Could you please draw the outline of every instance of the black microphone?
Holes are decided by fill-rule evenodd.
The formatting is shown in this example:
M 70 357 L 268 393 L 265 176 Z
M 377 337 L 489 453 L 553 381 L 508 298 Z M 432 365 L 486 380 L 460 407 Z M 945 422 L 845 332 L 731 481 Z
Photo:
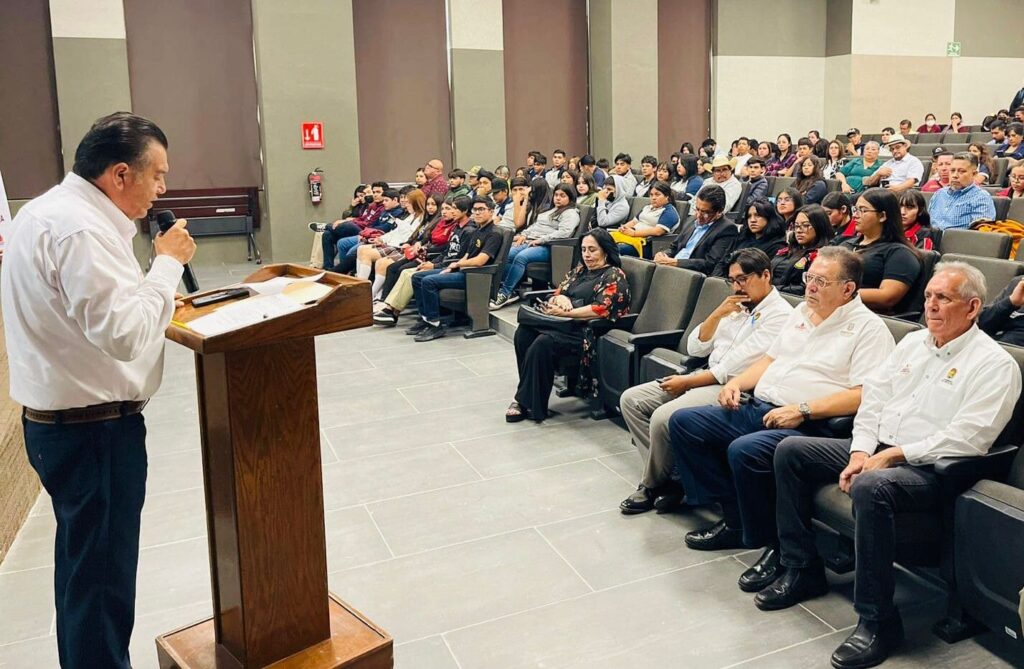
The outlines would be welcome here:
M 157 213 L 157 224 L 161 233 L 167 232 L 176 223 L 176 218 L 173 212 L 169 210 L 162 210 Z M 187 262 L 184 266 L 183 280 L 187 293 L 193 293 L 199 291 L 199 287 L 194 273 Z

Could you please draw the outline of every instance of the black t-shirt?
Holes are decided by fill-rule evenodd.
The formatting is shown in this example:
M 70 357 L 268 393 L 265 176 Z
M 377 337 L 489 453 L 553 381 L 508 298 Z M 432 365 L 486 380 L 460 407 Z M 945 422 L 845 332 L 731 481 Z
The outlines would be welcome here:
M 457 260 L 466 254 L 467 250 L 470 246 L 472 238 L 476 232 L 476 226 L 471 222 L 466 225 L 467 226 L 454 228 L 447 244 L 441 263 L 448 264 Z
M 1004 289 L 997 299 L 983 309 L 979 317 L 978 324 L 982 330 L 998 341 L 1019 346 L 1024 346 L 1024 308 L 1017 308 L 1011 303 L 1009 298 L 1017 284 L 1021 281 L 1022 277 L 1014 277 Z
M 472 258 L 481 253 L 487 254 L 488 258 L 487 264 L 492 264 L 495 260 L 500 251 L 502 245 L 503 239 L 501 231 L 493 224 L 488 224 L 481 228 L 475 228 L 467 246 L 463 250 L 468 253 L 468 258 Z
M 861 255 L 864 265 L 862 288 L 877 289 L 883 280 L 897 280 L 911 287 L 920 274 L 920 263 L 913 251 L 905 244 L 897 242 L 876 242 L 866 246 L 860 246 L 861 235 L 843 241 L 841 245 Z

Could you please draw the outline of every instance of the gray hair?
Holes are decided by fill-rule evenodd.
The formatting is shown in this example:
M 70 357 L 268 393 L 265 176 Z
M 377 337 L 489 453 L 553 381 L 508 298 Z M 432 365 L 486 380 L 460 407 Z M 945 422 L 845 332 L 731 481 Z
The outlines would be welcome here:
M 881 146 L 879 142 L 874 140 L 870 140 L 870 141 L 865 142 L 865 147 L 866 147 L 870 145 L 874 145 L 875 147 L 880 149 L 880 145 Z
M 839 268 L 839 278 L 844 281 L 852 281 L 858 289 L 861 285 L 863 273 L 863 260 L 859 255 L 844 247 L 834 246 L 826 246 L 818 250 L 816 258 L 822 258 L 836 263 Z
M 978 157 L 972 153 L 968 151 L 962 151 L 954 154 L 953 157 L 954 160 L 960 160 L 969 162 L 974 168 L 978 168 L 979 164 Z
M 957 290 L 959 297 L 967 301 L 978 297 L 984 304 L 987 294 L 987 284 L 984 274 L 977 268 L 967 263 L 959 261 L 944 261 L 938 263 L 934 269 L 933 276 L 943 272 L 949 272 L 959 274 L 963 279 Z

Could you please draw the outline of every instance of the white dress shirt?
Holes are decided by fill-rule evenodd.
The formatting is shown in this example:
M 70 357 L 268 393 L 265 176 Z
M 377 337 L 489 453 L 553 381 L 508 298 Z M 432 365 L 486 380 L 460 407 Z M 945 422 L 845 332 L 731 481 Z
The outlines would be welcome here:
M 911 465 L 929 464 L 942 457 L 977 456 L 985 454 L 1011 418 L 1022 384 L 1019 366 L 1003 348 L 976 326 L 939 349 L 927 329 L 907 334 L 888 358 L 865 382 L 861 405 L 855 419 L 851 451 L 874 453 L 879 443 L 900 447 Z
M 21 404 L 40 411 L 77 408 L 114 401 L 146 400 L 159 388 L 163 369 L 164 333 L 174 312 L 174 296 L 184 268 L 168 255 L 156 256 L 149 274 L 144 276 L 131 248 L 136 224 L 124 215 L 104 193 L 88 181 L 70 172 L 62 183 L 23 207 L 5 232 L 6 247 L 0 280 L 10 375 L 10 397 Z
M 708 358 L 709 370 L 720 384 L 724 384 L 730 379 L 738 375 L 766 353 L 793 311 L 793 307 L 774 289 L 751 311 L 734 312 L 722 318 L 711 338 L 705 342 L 699 338 L 699 326 L 690 333 L 687 342 L 687 350 L 690 355 Z
M 809 401 L 861 386 L 872 371 L 878 368 L 894 348 L 894 339 L 883 321 L 865 306 L 858 296 L 835 311 L 816 327 L 810 320 L 811 313 L 806 303 L 801 303 L 793 312 L 766 354 L 773 360 L 757 383 L 754 394 L 757 399 L 780 406 Z

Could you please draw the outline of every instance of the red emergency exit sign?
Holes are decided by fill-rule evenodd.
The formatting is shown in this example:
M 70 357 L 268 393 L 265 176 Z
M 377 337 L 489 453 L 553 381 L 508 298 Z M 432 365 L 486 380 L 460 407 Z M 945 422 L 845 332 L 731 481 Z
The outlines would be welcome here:
M 312 122 L 304 122 L 301 124 L 302 134 L 302 149 L 324 149 L 323 123 L 318 121 Z

